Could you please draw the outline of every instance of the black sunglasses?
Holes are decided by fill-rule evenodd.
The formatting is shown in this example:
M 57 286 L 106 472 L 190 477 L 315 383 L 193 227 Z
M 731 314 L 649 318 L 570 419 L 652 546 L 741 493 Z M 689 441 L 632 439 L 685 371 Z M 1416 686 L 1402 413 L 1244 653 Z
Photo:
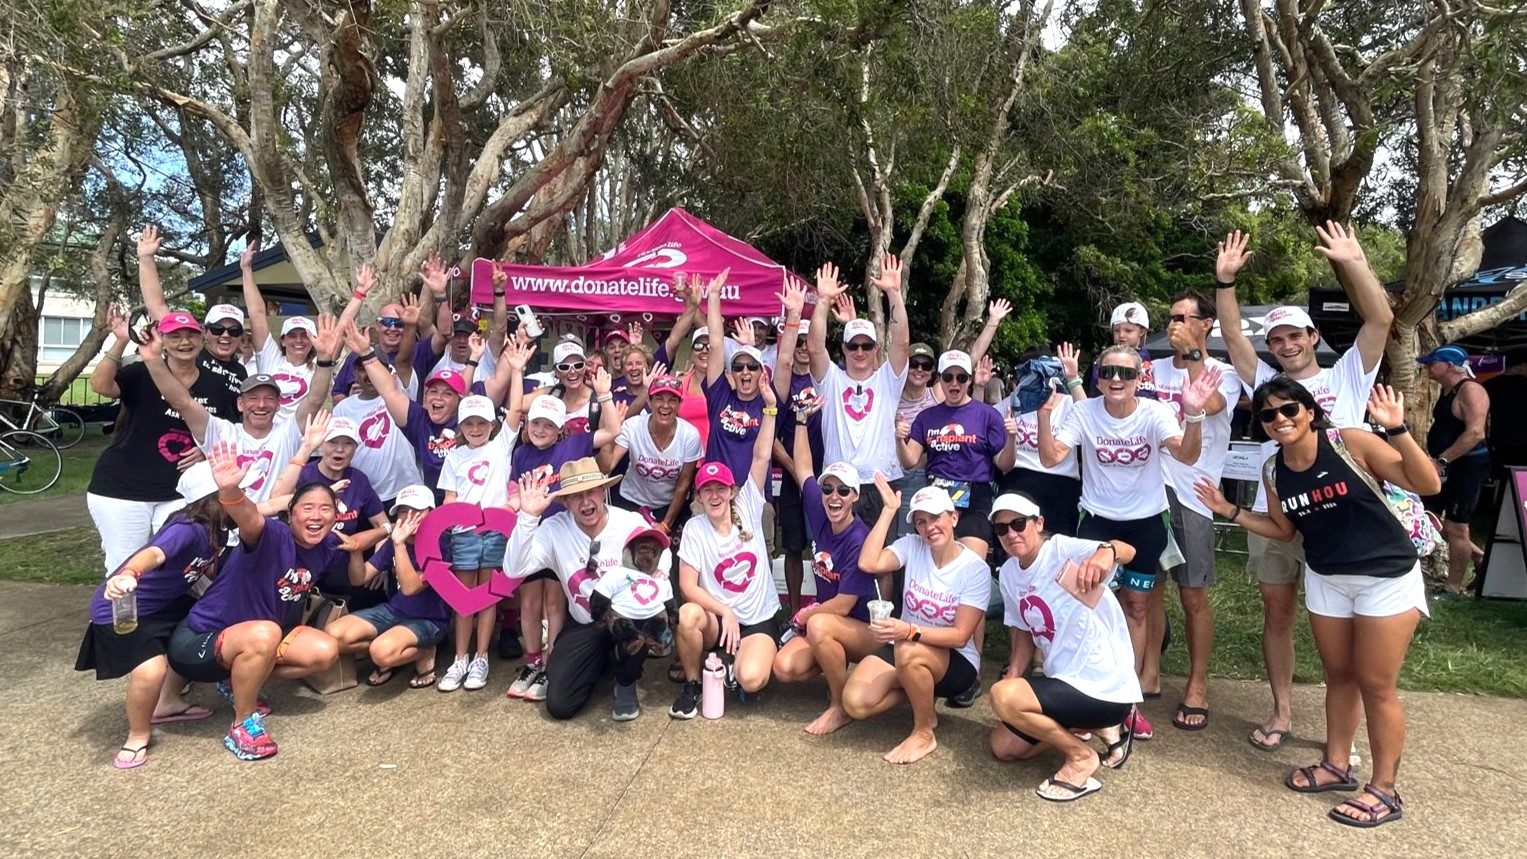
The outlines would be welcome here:
M 692 344 L 692 351 L 697 352 L 704 352 L 709 350 L 710 346 L 708 342 L 699 342 Z
M 1115 379 L 1123 381 L 1131 381 L 1138 377 L 1139 371 L 1133 367 L 1113 365 L 1099 366 L 1098 373 L 1099 379 L 1104 380 Z
M 1026 529 L 1029 523 L 1038 517 L 1019 516 L 1009 522 L 996 522 L 992 523 L 993 532 L 997 537 L 1005 536 L 1009 531 L 1020 532 Z
M 953 383 L 964 384 L 970 380 L 970 375 L 962 373 L 944 372 L 940 377 L 943 382 L 947 384 L 955 384 Z
M 224 326 L 209 326 L 205 329 L 207 333 L 213 336 L 221 336 L 225 335 L 233 337 L 243 336 L 244 330 L 242 326 L 226 325 Z
M 865 341 L 854 341 L 844 345 L 845 351 L 873 351 L 876 347 L 875 342 Z
M 1256 416 L 1261 423 L 1268 423 L 1273 421 L 1280 415 L 1291 419 L 1297 416 L 1302 408 L 1301 404 L 1294 402 L 1289 402 L 1277 407 L 1264 408 L 1257 411 Z
M 915 360 L 908 363 L 912 370 L 931 371 L 934 369 L 934 362 L 930 361 L 923 361 Z
M 731 365 L 731 371 L 735 373 L 746 372 L 754 373 L 758 372 L 763 368 L 760 364 L 753 362 L 733 362 Z
M 583 370 L 585 366 L 584 362 L 568 362 L 555 365 L 556 370 L 560 372 L 570 372 Z
M 846 497 L 858 491 L 850 487 L 842 484 L 837 484 L 833 485 L 821 485 L 820 488 L 824 497 L 835 494 L 842 497 Z
M 1208 319 L 1209 317 L 1201 315 L 1187 314 L 1170 314 L 1169 321 L 1173 323 L 1184 323 L 1191 320 L 1195 321 Z

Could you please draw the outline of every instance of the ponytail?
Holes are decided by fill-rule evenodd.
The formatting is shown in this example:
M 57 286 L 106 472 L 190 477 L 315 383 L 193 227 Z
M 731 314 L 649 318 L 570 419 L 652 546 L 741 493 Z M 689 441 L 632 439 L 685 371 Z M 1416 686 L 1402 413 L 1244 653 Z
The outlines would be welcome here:
M 744 528 L 735 500 L 729 503 L 729 507 L 732 521 L 739 534 L 740 539 L 745 542 L 750 541 L 753 537 L 752 533 Z

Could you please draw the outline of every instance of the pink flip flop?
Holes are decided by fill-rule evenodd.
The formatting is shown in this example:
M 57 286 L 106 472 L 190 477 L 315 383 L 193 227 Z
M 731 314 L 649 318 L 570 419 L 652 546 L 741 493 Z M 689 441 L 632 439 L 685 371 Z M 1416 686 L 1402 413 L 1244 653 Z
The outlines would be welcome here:
M 142 766 L 147 760 L 146 752 L 148 748 L 147 744 L 137 748 L 124 746 L 119 750 L 118 755 L 122 752 L 130 752 L 133 756 L 125 761 L 118 756 L 113 758 L 113 767 L 119 770 L 127 770 Z
M 201 720 L 209 717 L 213 714 L 209 708 L 192 705 L 179 712 L 162 716 L 156 716 L 151 719 L 151 725 L 159 725 L 180 722 Z

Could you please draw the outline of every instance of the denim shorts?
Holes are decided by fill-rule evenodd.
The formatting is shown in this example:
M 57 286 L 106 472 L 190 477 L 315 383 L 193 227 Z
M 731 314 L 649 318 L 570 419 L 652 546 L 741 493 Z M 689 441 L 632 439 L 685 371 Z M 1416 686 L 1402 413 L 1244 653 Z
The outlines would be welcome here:
M 446 625 L 438 620 L 408 618 L 398 612 L 391 606 L 386 603 L 353 612 L 351 616 L 362 620 L 374 627 L 378 636 L 397 626 L 401 626 L 411 631 L 417 639 L 417 645 L 420 649 L 433 647 L 443 640 L 446 630 Z
M 496 532 L 480 533 L 473 531 L 463 530 L 450 532 L 450 542 L 452 554 L 452 569 L 458 571 L 464 571 L 493 568 L 501 568 L 507 547 L 507 536 Z

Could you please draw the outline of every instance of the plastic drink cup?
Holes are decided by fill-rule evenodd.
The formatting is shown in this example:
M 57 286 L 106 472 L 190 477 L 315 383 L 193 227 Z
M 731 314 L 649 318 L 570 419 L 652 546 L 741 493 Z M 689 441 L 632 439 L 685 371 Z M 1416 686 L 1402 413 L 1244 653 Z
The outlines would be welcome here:
M 118 634 L 125 635 L 134 632 L 138 627 L 138 620 L 136 604 L 136 596 L 134 592 L 129 592 L 112 601 L 113 629 Z
M 895 606 L 890 601 L 880 600 L 870 600 L 866 605 L 869 615 L 871 624 L 881 623 L 889 619 Z

